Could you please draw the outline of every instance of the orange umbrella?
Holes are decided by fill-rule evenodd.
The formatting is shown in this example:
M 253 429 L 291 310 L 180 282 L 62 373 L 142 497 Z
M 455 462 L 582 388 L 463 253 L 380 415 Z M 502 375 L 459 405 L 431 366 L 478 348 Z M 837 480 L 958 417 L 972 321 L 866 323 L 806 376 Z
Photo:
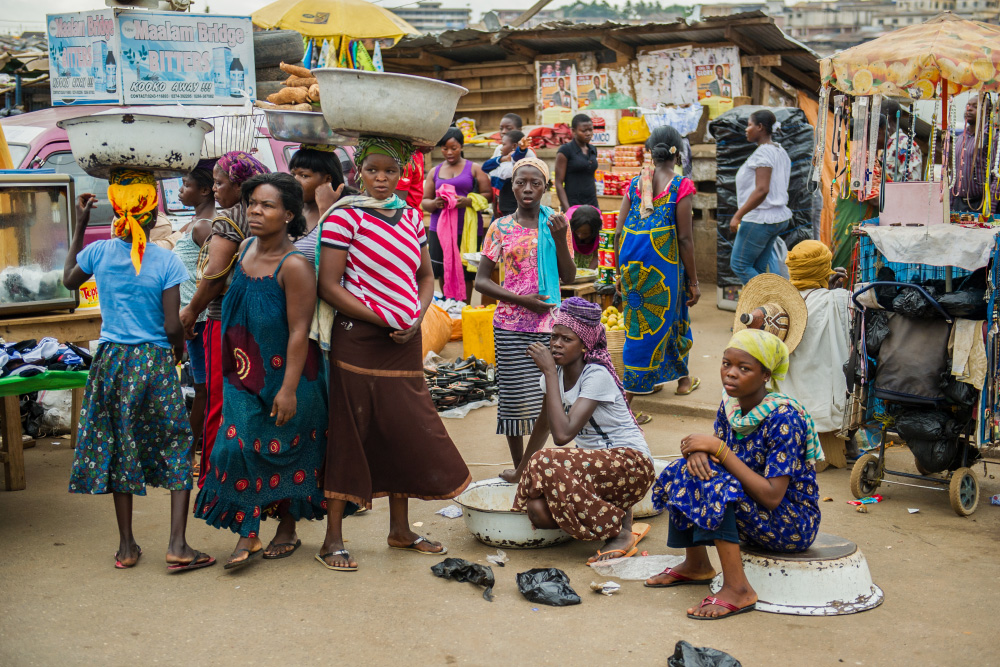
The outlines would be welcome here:
M 979 89 L 996 92 L 1000 90 L 1000 26 L 958 18 L 949 11 L 922 24 L 905 27 L 822 60 L 821 75 L 823 84 L 853 95 L 872 95 L 909 96 L 915 99 L 933 99 L 940 84 L 945 95 L 953 95 L 969 89 Z

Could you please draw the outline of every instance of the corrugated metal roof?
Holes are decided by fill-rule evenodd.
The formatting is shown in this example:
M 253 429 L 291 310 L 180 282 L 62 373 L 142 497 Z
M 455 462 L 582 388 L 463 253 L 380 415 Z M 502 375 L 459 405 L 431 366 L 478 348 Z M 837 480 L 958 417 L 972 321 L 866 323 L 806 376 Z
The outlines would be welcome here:
M 469 29 L 405 38 L 398 43 L 389 57 L 402 64 L 406 60 L 394 58 L 395 54 L 416 56 L 421 49 L 461 63 L 487 62 L 507 59 L 508 53 L 498 44 L 501 40 L 523 46 L 541 55 L 604 50 L 601 39 L 610 33 L 617 40 L 632 47 L 659 46 L 668 47 L 673 44 L 709 44 L 727 42 L 726 29 L 731 27 L 761 54 L 780 52 L 784 61 L 796 69 L 818 79 L 819 54 L 784 33 L 770 18 L 758 10 L 729 16 L 708 17 L 691 25 L 682 20 L 671 23 L 653 23 L 641 25 L 625 24 L 608 21 L 602 24 L 575 23 L 564 21 L 556 21 L 529 28 L 505 28 L 494 33 Z

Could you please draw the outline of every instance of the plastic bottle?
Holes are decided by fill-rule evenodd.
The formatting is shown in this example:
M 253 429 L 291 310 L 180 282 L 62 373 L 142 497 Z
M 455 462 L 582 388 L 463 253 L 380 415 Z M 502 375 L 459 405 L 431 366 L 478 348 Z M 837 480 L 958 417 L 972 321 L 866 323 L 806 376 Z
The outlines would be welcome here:
M 234 57 L 229 69 L 229 80 L 230 96 L 236 98 L 241 97 L 244 86 L 244 69 L 238 57 Z

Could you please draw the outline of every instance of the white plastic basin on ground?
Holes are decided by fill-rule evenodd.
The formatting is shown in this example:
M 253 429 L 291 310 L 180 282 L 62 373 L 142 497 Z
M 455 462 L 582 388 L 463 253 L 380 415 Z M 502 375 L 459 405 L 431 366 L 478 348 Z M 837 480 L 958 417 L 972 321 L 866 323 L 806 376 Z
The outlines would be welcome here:
M 742 558 L 747 579 L 758 595 L 757 609 L 766 612 L 796 615 L 846 615 L 868 610 L 882 604 L 883 591 L 873 583 L 866 559 L 856 544 L 841 537 L 820 533 L 811 548 L 799 554 L 779 554 L 761 551 L 751 547 L 742 547 Z M 720 573 L 709 586 L 714 594 L 721 589 L 723 577 Z
M 633 506 L 633 514 L 634 518 L 645 518 L 659 515 L 662 511 L 655 508 L 652 501 L 652 487 L 640 502 Z M 653 462 L 656 478 L 660 475 L 670 461 L 662 461 L 654 458 Z
M 532 525 L 525 512 L 511 512 L 517 487 L 498 478 L 472 483 L 462 494 L 453 500 L 462 507 L 466 525 L 476 538 L 487 545 L 502 548 L 541 548 L 569 541 L 571 537 L 561 529 L 538 529 Z

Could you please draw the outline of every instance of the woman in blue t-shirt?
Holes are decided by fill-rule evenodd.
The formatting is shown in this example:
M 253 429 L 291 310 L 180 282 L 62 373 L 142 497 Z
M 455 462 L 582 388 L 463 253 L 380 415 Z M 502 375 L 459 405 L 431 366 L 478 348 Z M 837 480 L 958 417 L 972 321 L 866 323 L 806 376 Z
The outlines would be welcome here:
M 78 219 L 64 269 L 63 284 L 69 289 L 76 289 L 93 275 L 101 298 L 102 330 L 86 386 L 79 436 L 69 487 L 72 493 L 113 494 L 120 539 L 114 566 L 123 570 L 136 565 L 142 553 L 132 534 L 132 495 L 145 495 L 146 484 L 171 490 L 171 531 L 166 558 L 168 572 L 174 573 L 214 565 L 215 559 L 188 546 L 185 535 L 192 478 L 190 460 L 192 436 L 175 366 L 183 353 L 184 335 L 179 318 L 180 301 L 179 286 L 189 274 L 175 254 L 145 242 L 157 212 L 156 181 L 148 174 L 126 170 L 112 171 L 108 195 L 117 216 L 113 228 L 115 238 L 98 241 L 82 250 L 84 234 L 97 199 L 93 194 L 82 194 L 78 201 Z

